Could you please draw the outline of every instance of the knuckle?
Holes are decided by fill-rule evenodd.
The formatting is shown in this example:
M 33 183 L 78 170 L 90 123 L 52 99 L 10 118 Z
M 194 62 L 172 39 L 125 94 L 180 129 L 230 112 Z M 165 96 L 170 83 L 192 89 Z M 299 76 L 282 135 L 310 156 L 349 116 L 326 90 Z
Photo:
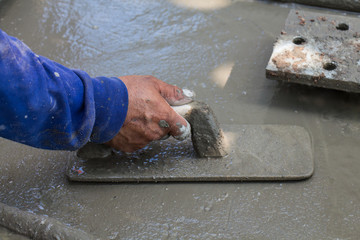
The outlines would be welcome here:
M 154 81 L 155 79 L 155 77 L 151 75 L 144 75 L 143 78 L 148 81 Z
M 144 120 L 147 122 L 151 122 L 153 120 L 154 116 L 154 114 L 150 112 L 145 112 L 144 115 Z

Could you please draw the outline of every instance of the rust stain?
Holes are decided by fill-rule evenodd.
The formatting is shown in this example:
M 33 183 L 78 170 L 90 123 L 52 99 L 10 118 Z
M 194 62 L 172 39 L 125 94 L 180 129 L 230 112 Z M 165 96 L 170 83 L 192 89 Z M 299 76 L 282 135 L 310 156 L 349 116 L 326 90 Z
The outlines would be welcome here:
M 317 84 L 319 80 L 323 79 L 324 77 L 325 79 L 325 75 L 326 74 L 322 73 L 318 76 L 314 76 L 313 79 L 314 83 Z
M 277 76 L 278 74 L 276 72 L 270 71 L 267 73 L 272 76 Z
M 298 17 L 300 20 L 299 25 L 305 26 L 304 25 L 306 24 L 305 19 L 304 17 L 298 16 Z
M 320 21 L 325 21 L 328 19 L 324 16 L 319 16 L 317 19 Z
M 276 67 L 281 70 L 286 69 L 292 70 L 296 72 L 298 72 L 300 68 L 303 68 L 303 65 L 306 61 L 306 54 L 304 51 L 304 47 L 299 46 L 295 46 L 292 50 L 286 50 L 283 52 L 274 57 L 272 60 Z
M 290 71 L 296 74 L 300 73 L 301 74 L 303 70 L 308 69 L 310 69 L 314 66 L 310 66 L 314 63 L 309 63 L 307 59 L 310 57 L 312 60 L 310 61 L 322 62 L 324 58 L 324 53 L 316 52 L 313 53 L 308 51 L 304 46 L 294 46 L 293 48 L 289 49 L 287 49 L 279 53 L 272 58 L 272 61 L 276 67 L 279 71 Z M 307 55 L 310 54 L 310 56 Z

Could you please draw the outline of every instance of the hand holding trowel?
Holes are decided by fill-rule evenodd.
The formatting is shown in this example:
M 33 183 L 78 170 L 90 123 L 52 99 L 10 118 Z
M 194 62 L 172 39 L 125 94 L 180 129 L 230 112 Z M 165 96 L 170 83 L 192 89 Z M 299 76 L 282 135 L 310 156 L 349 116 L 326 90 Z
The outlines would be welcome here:
M 227 155 L 223 145 L 223 135 L 215 116 L 209 106 L 204 103 L 193 101 L 195 95 L 192 91 L 184 89 L 183 93 L 185 97 L 182 101 L 176 101 L 170 102 L 173 110 L 186 119 L 187 123 L 186 126 L 179 123 L 180 134 L 174 137 L 179 140 L 183 140 L 191 134 L 192 141 L 195 151 L 199 157 L 221 157 Z M 107 144 L 100 144 L 88 143 L 83 148 L 79 149 L 77 154 L 81 159 L 103 158 L 111 155 L 113 143 Z M 169 123 L 161 118 L 158 123 L 161 128 L 169 128 Z M 161 139 L 166 139 L 169 135 Z M 113 141 L 118 141 L 115 137 Z M 124 148 L 132 150 L 131 148 Z
M 78 151 L 69 168 L 68 175 L 70 181 L 93 182 L 132 182 L 195 181 L 229 181 L 292 180 L 304 179 L 310 177 L 314 171 L 311 144 L 311 139 L 307 131 L 303 127 L 280 125 L 221 125 L 225 132 L 220 129 L 219 124 L 210 108 L 206 104 L 194 101 L 191 92 L 175 88 L 174 91 L 179 90 L 181 94 L 185 93 L 187 101 L 180 102 L 170 101 L 160 109 L 163 113 L 164 108 L 174 114 L 176 121 L 166 120 L 166 117 L 152 117 L 153 121 L 151 123 L 154 128 L 165 130 L 172 135 L 182 139 L 191 134 L 192 142 L 186 141 L 179 143 L 180 147 L 185 147 L 190 152 L 177 151 L 179 146 L 172 141 L 164 144 L 160 141 L 154 141 L 148 149 L 132 154 L 112 154 L 113 150 L 111 146 L 100 144 L 88 143 Z M 169 131 L 168 126 L 174 126 L 178 122 L 182 122 L 178 128 L 179 132 Z M 196 154 L 192 154 L 188 144 L 192 144 Z M 162 150 L 162 146 L 171 146 L 166 148 Z M 165 138 L 160 136 L 156 139 Z M 180 119 L 179 115 L 185 117 Z

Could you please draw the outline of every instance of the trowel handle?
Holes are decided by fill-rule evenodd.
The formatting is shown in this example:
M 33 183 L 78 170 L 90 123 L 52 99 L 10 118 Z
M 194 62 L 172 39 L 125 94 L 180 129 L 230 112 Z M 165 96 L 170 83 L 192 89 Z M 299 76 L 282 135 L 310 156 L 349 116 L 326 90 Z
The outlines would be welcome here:
M 178 106 L 172 106 L 173 110 L 179 114 L 180 115 L 187 120 L 189 114 L 193 107 L 192 108 L 192 103 L 187 104 Z
M 181 105 L 173 106 L 172 107 L 176 112 L 187 120 L 187 115 L 190 114 L 190 110 L 194 107 L 192 106 L 196 106 L 196 101 L 194 101 L 194 99 L 196 95 L 194 91 L 186 89 L 182 89 L 184 97 L 184 99 L 183 100 L 176 102 L 180 104 Z M 186 102 L 189 102 L 186 104 L 182 104 Z

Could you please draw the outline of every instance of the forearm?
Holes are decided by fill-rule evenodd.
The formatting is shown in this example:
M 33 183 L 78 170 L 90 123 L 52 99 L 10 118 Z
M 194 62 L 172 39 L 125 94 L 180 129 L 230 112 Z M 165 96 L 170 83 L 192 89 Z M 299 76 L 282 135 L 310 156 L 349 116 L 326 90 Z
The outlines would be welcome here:
M 90 140 L 98 143 L 107 142 L 115 136 L 121 127 L 125 119 L 128 105 L 128 98 L 126 86 L 118 78 L 92 78 L 82 71 L 69 69 L 44 57 L 38 56 L 32 52 L 29 48 L 18 40 L 8 36 L 0 30 L 0 136 L 19 142 L 36 147 L 48 149 L 62 149 L 73 150 L 80 147 Z

